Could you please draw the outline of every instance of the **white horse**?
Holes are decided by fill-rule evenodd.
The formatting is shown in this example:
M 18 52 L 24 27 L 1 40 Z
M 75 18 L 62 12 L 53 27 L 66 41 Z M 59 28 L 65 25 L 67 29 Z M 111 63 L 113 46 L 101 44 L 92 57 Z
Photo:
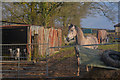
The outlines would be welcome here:
M 98 41 L 96 37 L 92 35 L 89 35 L 85 37 L 82 30 L 81 31 L 80 27 L 75 26 L 71 24 L 69 27 L 68 35 L 67 36 L 66 40 L 69 42 L 73 40 L 74 39 L 76 39 L 76 44 L 81 45 L 85 45 L 94 44 L 98 44 Z M 98 46 L 84 46 L 84 47 L 93 49 L 97 49 Z
M 68 34 L 66 40 L 69 42 L 75 40 L 76 44 L 81 45 L 95 44 L 98 44 L 98 41 L 96 37 L 92 35 L 87 35 L 89 36 L 85 37 L 81 29 L 78 27 L 71 24 L 69 27 Z M 80 68 L 79 70 L 80 60 L 79 51 L 76 45 L 75 50 L 75 51 L 78 62 L 77 61 L 78 67 L 78 71 L 77 76 L 79 76 Z M 97 49 L 98 46 L 84 46 L 84 47 L 93 49 Z M 86 66 L 87 71 L 88 71 L 88 67 Z

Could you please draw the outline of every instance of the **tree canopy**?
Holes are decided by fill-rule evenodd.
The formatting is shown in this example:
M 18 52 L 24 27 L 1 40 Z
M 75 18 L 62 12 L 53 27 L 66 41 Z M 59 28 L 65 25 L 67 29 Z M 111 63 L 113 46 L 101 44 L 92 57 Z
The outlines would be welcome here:
M 62 28 L 65 28 L 66 27 L 68 23 L 72 23 L 76 25 L 80 26 L 81 19 L 86 18 L 88 15 L 93 16 L 97 13 L 108 18 L 110 20 L 114 22 L 115 18 L 116 20 L 117 8 L 117 3 L 101 2 L 69 2 L 20 2 L 18 3 L 14 2 L 6 3 L 7 2 L 3 3 L 3 15 L 2 19 L 4 20 L 18 22 L 26 23 L 27 24 L 40 25 L 45 27 L 50 26 L 55 26 L 55 24 L 61 24 L 61 26 L 65 26 Z

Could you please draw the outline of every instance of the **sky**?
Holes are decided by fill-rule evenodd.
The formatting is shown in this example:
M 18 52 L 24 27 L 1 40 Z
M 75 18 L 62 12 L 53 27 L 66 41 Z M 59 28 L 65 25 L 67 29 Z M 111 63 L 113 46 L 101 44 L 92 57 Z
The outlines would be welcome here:
M 88 16 L 84 19 L 82 19 L 81 26 L 81 27 L 86 28 L 94 28 L 105 29 L 109 29 L 113 30 L 114 29 L 114 25 L 118 24 L 118 13 L 114 15 L 116 16 L 116 21 L 113 21 L 116 23 L 111 23 L 113 22 L 109 20 L 109 19 L 104 16 L 102 16 L 98 14 L 97 13 L 94 18 L 94 16 Z M 114 8 L 118 11 L 119 10 L 118 7 L 116 7 Z M 119 8 L 120 8 L 120 7 L 119 6 Z
M 108 20 L 106 17 L 98 15 L 95 16 L 97 17 L 93 17 L 89 16 L 87 18 L 83 19 L 82 20 L 81 24 L 83 28 L 94 28 L 105 29 L 109 29 L 113 30 L 114 29 L 114 25 L 118 23 L 118 21 L 116 21 L 113 25 L 112 21 Z

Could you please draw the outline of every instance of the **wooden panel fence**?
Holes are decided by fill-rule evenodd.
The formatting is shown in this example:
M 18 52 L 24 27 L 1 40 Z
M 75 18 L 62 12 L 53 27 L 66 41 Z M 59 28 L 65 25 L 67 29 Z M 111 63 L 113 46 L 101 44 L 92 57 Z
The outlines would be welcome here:
M 33 41 L 34 42 L 36 42 L 36 41 L 34 41 L 35 40 L 36 40 L 35 38 L 37 38 L 37 41 L 38 44 L 40 44 L 49 43 L 49 47 L 60 46 L 62 45 L 62 33 L 61 29 L 48 28 L 40 27 L 38 28 L 37 26 L 37 29 L 33 29 L 35 28 L 33 25 L 34 28 L 32 28 L 32 33 L 34 36 L 38 35 L 37 36 L 39 37 L 36 37 L 35 36 Z M 38 55 L 43 55 L 41 56 L 45 55 L 46 49 L 47 49 L 47 45 L 38 45 L 38 46 L 36 50 L 38 50 Z M 59 49 L 50 49 L 49 52 L 51 54 L 58 50 Z

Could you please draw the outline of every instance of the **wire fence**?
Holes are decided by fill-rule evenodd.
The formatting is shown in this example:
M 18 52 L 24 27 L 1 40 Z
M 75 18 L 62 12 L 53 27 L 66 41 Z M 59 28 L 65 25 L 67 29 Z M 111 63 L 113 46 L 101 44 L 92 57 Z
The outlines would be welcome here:
M 59 70 L 59 76 L 60 74 L 63 74 L 67 76 L 70 75 L 69 73 L 74 73 L 74 74 L 72 74 L 73 76 L 77 76 L 77 73 L 78 71 L 77 68 L 78 68 L 78 66 L 77 66 L 77 59 L 74 59 L 72 57 L 73 54 L 72 53 L 74 53 L 72 51 L 70 52 L 71 49 L 73 50 L 74 48 L 70 48 L 70 47 L 77 47 L 78 51 L 77 53 L 79 52 L 78 56 L 77 56 L 77 54 L 76 55 L 77 57 L 79 57 L 79 59 L 80 61 L 79 62 L 80 63 L 80 66 L 79 67 L 80 69 L 83 69 L 81 70 L 82 72 L 81 73 L 84 71 L 86 71 L 86 69 L 83 68 L 83 65 L 85 67 L 86 64 L 90 67 L 90 66 L 94 66 L 94 67 L 101 67 L 101 68 L 106 68 L 106 69 L 113 69 L 113 67 L 108 66 L 106 64 L 105 65 L 103 61 L 101 61 L 101 54 L 102 54 L 102 52 L 104 52 L 105 49 L 103 48 L 103 50 L 100 49 L 90 49 L 89 48 L 87 49 L 87 48 L 82 48 L 87 46 L 102 46 L 102 47 L 106 45 L 107 47 L 110 51 L 111 47 L 114 47 L 115 48 L 116 47 L 116 50 L 119 50 L 120 49 L 120 45 L 119 45 L 120 43 L 119 42 L 114 42 L 114 43 L 105 43 L 105 44 L 76 45 L 76 44 L 75 45 L 73 44 L 74 45 L 60 46 L 60 47 L 56 46 L 55 47 L 49 47 L 49 49 L 53 48 L 54 49 L 54 48 L 62 48 L 63 49 L 63 51 L 61 51 L 59 53 L 61 53 L 61 55 L 65 55 L 65 57 L 63 56 L 64 57 L 64 60 L 63 60 L 63 58 L 61 58 L 61 61 L 64 61 L 63 65 L 61 66 L 62 68 L 59 68 L 60 66 L 57 64 L 58 65 L 58 68 L 55 68 L 57 73 L 57 70 Z M 104 66 L 101 66 L 101 64 L 99 65 L 99 63 L 96 62 L 99 62 L 104 64 Z M 75 67 L 74 70 L 72 70 L 74 66 Z M 71 58 L 69 59 L 69 56 L 71 56 Z M 65 54 L 69 54 L 69 55 L 65 55 Z M 64 51 L 67 50 L 68 52 Z M 62 52 L 63 52 L 64 54 L 62 54 Z M 65 67 L 64 67 L 64 64 L 65 64 Z M 53 66 L 52 68 L 56 66 Z M 65 71 L 65 72 L 62 72 L 62 71 Z M 115 44 L 114 46 L 113 44 Z M 108 46 L 109 44 L 110 46 Z M 67 48 L 66 50 L 65 48 Z M 69 51 L 68 48 L 69 48 Z M 118 44 L 116 45 L 116 44 Z M 96 60 L 98 60 L 96 61 Z M 66 61 L 68 61 L 66 62 Z M 68 63 L 70 63 L 68 64 Z M 50 68 L 49 69 L 50 70 Z M 72 53 L 71 53 L 72 52 Z M 75 55 L 74 55 L 75 56 Z M 59 61 L 58 61 L 59 62 Z M 76 62 L 75 62 L 76 61 Z M 75 63 L 74 62 L 75 62 Z M 85 62 L 85 63 L 84 62 Z M 76 66 L 77 66 L 77 67 Z M 109 68 L 110 67 L 110 68 Z M 67 72 L 66 72 L 67 71 Z M 64 73 L 65 73 L 65 74 Z
M 44 44 L 0 44 L 2 51 L 1 59 L 0 63 L 2 68 L 0 72 L 2 74 L 2 78 L 30 78 L 30 77 L 32 78 L 48 76 L 48 69 L 47 65 L 48 67 L 47 60 L 48 48 L 48 44 L 46 43 L 42 43 Z M 42 54 L 38 52 L 38 48 L 40 48 L 41 50 L 41 45 L 45 47 L 46 47 L 46 51 L 44 55 L 42 55 Z M 31 47 L 28 47 L 29 46 Z
M 107 45 L 116 44 L 120 44 L 119 42 L 113 42 L 115 43 L 111 43 L 99 44 L 93 44 L 83 45 L 78 45 L 80 46 L 94 46 L 97 45 L 95 46 L 102 45 Z M 49 47 L 50 48 L 65 48 L 70 47 L 74 47 L 78 46 L 77 44 L 75 45 L 71 45 L 65 46 L 61 46 Z
M 35 44 L 0 44 L 2 55 L 0 55 L 0 59 L 1 59 L 0 63 L 2 68 L 0 71 L 1 75 L 2 73 L 2 78 L 31 78 L 48 77 L 49 75 L 49 65 L 48 67 L 49 62 L 48 61 L 50 57 L 48 56 L 51 55 L 50 50 L 50 49 L 61 48 L 63 48 L 74 47 L 79 46 L 77 45 L 61 46 L 62 47 L 58 46 L 54 47 L 49 47 L 49 43 L 38 44 L 34 43 Z M 120 44 L 120 43 L 106 43 L 104 44 L 99 44 L 83 45 L 79 45 L 80 46 L 86 46 L 103 45 Z M 46 48 L 44 56 L 43 54 L 39 52 L 39 50 L 41 46 L 41 45 L 45 47 Z

